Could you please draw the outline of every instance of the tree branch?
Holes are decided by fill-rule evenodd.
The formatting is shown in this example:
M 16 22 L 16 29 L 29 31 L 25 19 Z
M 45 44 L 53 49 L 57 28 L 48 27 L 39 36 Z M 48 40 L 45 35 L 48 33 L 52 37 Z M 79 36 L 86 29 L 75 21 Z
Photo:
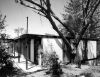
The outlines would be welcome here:
M 4 25 L 5 20 L 6 16 L 6 14 L 0 23 L 0 28 L 3 29 L 4 29 L 5 26 Z
M 94 2 L 87 14 L 87 18 L 88 17 L 91 15 L 91 17 L 94 13 L 96 9 L 100 3 L 100 0 L 97 1 L 99 2 L 96 1 Z M 99 4 L 98 5 L 98 3 L 99 3 Z M 92 12 L 93 13 L 91 13 L 91 12 Z
M 87 15 L 87 12 L 89 8 L 90 0 L 88 0 L 85 8 L 85 12 Z
M 100 55 L 95 58 L 87 59 L 85 59 L 81 60 L 81 63 L 87 61 L 96 60 L 100 58 Z M 70 64 L 72 62 L 66 62 L 68 63 L 63 63 L 66 65 Z
M 100 0 L 99 0 L 96 5 L 95 5 L 93 10 L 90 16 L 91 18 L 93 15 L 100 3 Z
M 47 15 L 47 18 L 50 22 L 53 28 L 59 35 L 60 37 L 61 35 L 62 39 L 65 43 L 70 49 L 71 51 L 72 49 L 70 43 L 68 41 L 59 30 L 56 25 L 51 16 L 49 15 Z M 70 52 L 69 51 L 69 53 L 70 53 Z
M 45 13 L 41 14 L 41 12 L 37 12 L 33 10 L 34 12 L 35 13 L 40 15 L 44 17 L 45 17 L 47 16 L 43 14 Z
M 65 26 L 67 25 L 65 24 L 54 14 L 51 15 L 58 21 L 70 32 L 73 37 L 75 37 L 75 34 L 74 33 L 69 26 Z
M 42 11 L 41 9 L 38 9 L 34 7 L 31 7 L 30 5 L 25 4 L 23 1 L 20 2 L 20 4 L 26 7 L 33 9 L 33 10 L 36 10 L 36 11 L 34 11 L 36 13 L 44 17 L 45 17 L 45 14 L 44 11 Z M 37 11 L 37 12 L 36 11 Z M 40 13 L 41 12 L 41 13 Z
M 34 7 L 32 7 L 28 5 L 27 5 L 22 1 L 21 0 L 21 5 L 28 7 L 35 10 L 39 11 L 41 10 Z
M 78 40 L 77 43 L 78 46 L 79 42 L 83 36 L 86 31 L 88 27 L 90 27 L 89 23 L 90 24 L 94 22 L 92 22 L 92 17 L 95 11 L 99 5 L 100 4 L 100 0 L 98 0 L 97 4 L 95 5 L 91 14 L 89 17 L 89 19 L 85 19 L 83 23 L 83 27 L 84 26 L 79 34 L 79 36 L 75 39 Z
M 26 1 L 32 4 L 37 6 L 45 11 L 47 10 L 39 4 L 31 0 L 24 0 L 25 1 Z M 21 1 L 23 1 L 21 0 L 19 0 Z
M 46 0 L 41 0 L 43 1 L 46 6 L 48 4 L 44 1 Z

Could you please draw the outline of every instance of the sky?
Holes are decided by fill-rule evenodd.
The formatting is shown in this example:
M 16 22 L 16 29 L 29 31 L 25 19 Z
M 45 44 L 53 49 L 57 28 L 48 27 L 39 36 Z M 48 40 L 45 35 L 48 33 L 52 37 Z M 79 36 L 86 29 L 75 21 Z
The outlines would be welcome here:
M 6 15 L 6 20 L 5 24 L 7 25 L 6 29 L 6 33 L 8 34 L 13 38 L 17 36 L 15 32 L 14 33 L 14 29 L 18 28 L 19 27 L 23 27 L 25 31 L 26 29 L 27 20 L 26 17 L 30 18 L 29 19 L 29 24 L 28 22 L 29 28 L 29 30 L 28 30 L 30 34 L 46 34 L 44 33 L 54 34 L 56 35 L 57 33 L 53 30 L 51 25 L 47 19 L 37 14 L 31 9 L 23 6 L 17 3 L 15 3 L 15 0 L 0 0 L 0 13 L 3 13 L 1 14 Z M 51 5 L 53 10 L 56 14 L 58 17 L 62 19 L 62 16 L 61 15 L 64 11 L 64 5 L 65 5 L 67 0 L 51 0 Z

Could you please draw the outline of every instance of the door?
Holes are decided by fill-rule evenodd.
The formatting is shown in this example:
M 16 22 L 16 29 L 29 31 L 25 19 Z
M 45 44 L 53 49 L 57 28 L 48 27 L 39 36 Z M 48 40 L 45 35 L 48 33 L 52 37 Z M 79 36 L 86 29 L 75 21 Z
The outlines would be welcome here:
M 34 40 L 34 63 L 37 64 L 38 64 L 38 59 L 39 55 L 38 50 L 40 44 L 41 46 L 41 38 L 37 38 L 35 39 Z

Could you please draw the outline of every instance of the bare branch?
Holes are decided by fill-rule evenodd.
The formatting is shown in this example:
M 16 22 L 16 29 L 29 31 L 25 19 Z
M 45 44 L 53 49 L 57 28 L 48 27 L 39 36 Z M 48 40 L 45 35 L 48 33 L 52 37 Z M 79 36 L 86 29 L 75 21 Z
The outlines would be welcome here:
M 35 7 L 31 7 L 31 6 L 26 4 L 22 1 L 20 2 L 21 4 L 22 5 L 26 7 L 30 8 L 34 10 L 34 12 L 44 17 L 45 17 L 45 15 L 44 11 L 40 10 L 42 9 L 38 9 Z M 38 12 L 36 12 L 36 11 L 37 11 Z M 40 14 L 40 12 L 41 12 L 41 13 Z
M 96 1 L 91 5 L 90 10 L 89 8 L 86 16 L 88 17 L 93 9 L 93 8 L 96 3 Z
M 96 1 L 95 1 L 91 7 L 87 14 L 87 17 L 92 16 L 99 5 L 100 4 L 100 0 Z M 91 14 L 91 12 L 92 12 L 92 13 Z
M 0 20 L 0 25 L 1 27 L 0 28 L 4 29 L 4 24 L 6 16 L 6 14 L 2 20 L 1 22 Z
M 59 35 L 60 37 L 61 35 L 62 39 L 68 47 L 72 50 L 71 46 L 69 42 L 63 35 L 59 30 L 56 25 L 51 16 L 49 15 L 46 16 L 46 17 L 50 22 L 53 28 Z M 70 51 L 69 53 L 71 53 Z
M 95 11 L 99 5 L 100 4 L 100 0 L 98 0 L 97 4 L 95 5 L 91 14 L 90 15 L 89 19 L 85 19 L 83 23 L 83 27 L 84 26 L 79 34 L 79 37 L 75 38 L 79 40 L 78 41 L 77 45 L 78 45 L 80 40 L 83 36 L 86 31 L 91 25 L 90 25 L 92 22 L 92 17 Z M 86 20 L 86 21 L 85 22 L 85 20 Z
M 47 4 L 45 0 L 41 0 L 43 1 L 46 6 Z
M 34 10 L 33 9 L 34 13 L 35 13 L 40 15 L 44 17 L 46 17 L 46 15 L 44 15 L 44 13 L 38 11 L 38 12 Z
M 24 0 L 26 1 L 33 4 L 37 6 L 45 11 L 48 11 L 46 9 L 39 4 L 34 2 L 35 1 L 29 0 Z
M 90 16 L 91 18 L 98 7 L 100 3 L 100 0 L 99 0 L 96 5 L 95 5 L 93 10 Z
M 68 25 L 66 27 L 66 23 L 65 25 L 55 14 L 51 15 L 58 21 L 70 32 L 73 37 L 75 36 L 74 32 L 72 30 Z
M 35 10 L 39 11 L 41 10 L 34 7 L 29 6 L 31 5 L 27 5 L 22 1 L 21 1 L 21 5 L 28 7 Z
M 51 6 L 50 3 L 50 2 L 51 1 L 47 0 L 47 5 L 48 9 L 47 9 L 49 13 L 51 13 L 52 16 L 58 21 L 70 32 L 73 37 L 76 35 L 74 33 L 69 26 L 65 26 L 67 25 L 65 24 L 55 15 L 50 6 Z
M 50 10 L 51 8 L 50 0 L 46 0 L 47 6 L 48 7 L 47 10 Z
M 85 8 L 85 12 L 87 15 L 88 8 L 89 10 L 89 5 L 91 0 L 88 0 Z
M 3 23 L 5 21 L 6 15 L 5 15 L 3 19 Z
M 42 0 L 40 0 L 40 3 L 42 7 L 43 5 Z
M 83 2 L 83 0 L 82 0 L 82 4 L 83 16 L 85 19 L 85 10 Z

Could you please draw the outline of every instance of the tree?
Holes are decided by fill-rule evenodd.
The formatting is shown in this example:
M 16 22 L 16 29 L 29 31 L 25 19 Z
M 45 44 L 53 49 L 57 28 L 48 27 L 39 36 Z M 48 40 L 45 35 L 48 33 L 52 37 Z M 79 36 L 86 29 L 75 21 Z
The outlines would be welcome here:
M 5 30 L 5 20 L 6 16 L 3 17 L 0 13 L 0 77 L 6 77 L 11 76 L 15 74 L 17 74 L 17 72 L 16 68 L 13 67 L 13 63 L 10 56 L 12 55 L 8 54 L 8 52 L 6 50 L 6 46 L 4 44 L 4 40 L 7 39 L 7 34 L 3 33 L 2 32 L 4 28 Z
M 79 1 L 81 0 L 70 0 L 69 2 L 65 7 L 65 14 L 63 14 L 63 18 L 65 18 L 63 20 L 66 25 L 69 25 L 76 35 L 79 34 L 80 34 L 81 31 L 84 26 L 82 25 L 83 21 L 82 22 L 83 18 L 83 9 L 81 8 L 82 6 L 82 2 Z M 82 39 L 84 37 L 85 38 L 98 38 L 100 35 L 100 31 L 99 20 L 100 16 L 99 9 L 98 7 L 94 14 L 92 20 L 94 21 L 89 25 L 92 27 L 88 27 L 83 35 Z M 68 37 L 68 36 L 71 37 L 72 37 L 69 32 L 68 32 L 66 28 L 62 27 L 61 26 L 60 24 L 59 27 L 61 31 L 64 35 Z M 83 59 L 87 59 L 87 55 L 86 57 L 87 53 L 85 48 L 84 54 L 82 55 L 84 55 Z M 90 2 L 92 3 L 95 1 Z
M 20 34 L 21 36 L 23 33 L 24 28 L 18 28 L 20 27 L 17 28 L 14 30 L 17 35 L 18 38 Z
M 80 23 L 82 23 L 83 15 L 83 9 L 81 8 L 82 6 L 82 3 L 83 3 L 83 5 L 86 5 L 84 1 L 82 2 L 80 1 L 81 0 L 70 0 L 69 5 L 67 6 L 65 6 L 65 13 L 66 11 L 68 15 L 68 13 L 71 15 L 66 18 L 66 14 L 63 15 L 65 21 L 66 19 L 66 22 L 65 23 L 70 25 L 72 27 L 70 28 L 74 28 L 73 29 L 75 33 L 75 34 L 80 32 L 81 28 L 83 28 L 82 24 Z M 99 23 L 100 18 L 99 20 L 100 16 L 99 10 L 100 11 L 98 7 L 92 17 L 93 22 L 91 23 L 91 27 L 88 28 L 85 33 L 84 36 L 84 37 L 88 36 L 86 37 L 92 37 L 93 38 L 94 37 L 95 39 L 98 35 L 98 29 L 100 28 Z M 95 3 L 95 1 L 91 1 L 90 5 L 91 5 L 90 7 L 89 5 L 89 9 L 91 9 L 92 5 Z M 97 36 L 95 36 L 96 34 Z
M 65 43 L 70 49 L 69 53 L 71 54 L 72 48 L 70 43 L 62 33 L 61 33 L 56 24 L 54 21 L 55 18 L 61 25 L 62 23 L 63 28 L 64 26 L 70 34 L 74 39 L 75 46 L 76 50 L 77 56 L 79 56 L 78 50 L 77 48 L 79 43 L 81 39 L 84 35 L 86 31 L 90 26 L 91 28 L 91 24 L 94 22 L 93 17 L 93 16 L 99 7 L 100 3 L 100 0 L 95 0 L 97 1 L 91 0 L 75 0 L 77 3 L 79 1 L 81 4 L 82 5 L 78 4 L 75 6 L 79 8 L 71 9 L 73 10 L 71 11 L 76 10 L 76 14 L 78 15 L 77 10 L 80 10 L 79 14 L 80 13 L 82 12 L 82 16 L 80 16 L 81 18 L 80 17 L 81 22 L 81 26 L 82 26 L 80 31 L 78 31 L 80 32 L 76 34 L 71 28 L 70 25 L 63 23 L 56 15 L 51 8 L 51 5 L 50 0 L 15 0 L 15 1 L 20 3 L 22 5 L 30 8 L 37 12 L 37 14 L 38 14 L 48 19 L 50 22 L 53 28 L 59 35 Z M 80 64 L 80 57 L 78 61 Z M 81 6 L 80 9 L 78 6 L 80 5 Z M 74 1 L 74 0 L 70 0 L 70 1 Z M 74 13 L 73 11 L 72 13 Z

